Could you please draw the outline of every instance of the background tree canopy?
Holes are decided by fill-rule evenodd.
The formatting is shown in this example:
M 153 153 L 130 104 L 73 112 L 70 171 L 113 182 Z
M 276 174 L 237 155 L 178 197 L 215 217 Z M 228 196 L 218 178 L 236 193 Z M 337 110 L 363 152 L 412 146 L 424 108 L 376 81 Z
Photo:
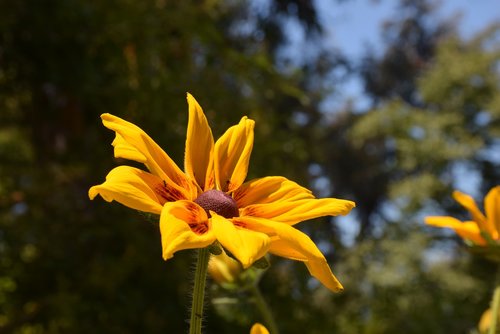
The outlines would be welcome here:
M 423 227 L 422 218 L 425 214 L 451 214 L 466 219 L 465 212 L 451 200 L 451 190 L 473 183 L 481 199 L 490 187 L 499 184 L 500 84 L 500 26 L 494 25 L 468 40 L 456 33 L 456 21 L 437 20 L 430 2 L 400 0 L 401 15 L 385 24 L 383 53 L 369 52 L 359 64 L 323 44 L 326 22 L 320 21 L 314 2 L 291 0 L 257 1 L 138 1 L 0 1 L 0 333 L 185 333 L 192 276 L 192 253 L 184 250 L 167 262 L 162 261 L 158 223 L 143 214 L 100 200 L 89 202 L 87 188 L 100 182 L 112 167 L 123 162 L 112 159 L 112 133 L 102 126 L 98 116 L 106 111 L 135 123 L 151 135 L 178 163 L 182 162 L 187 118 L 186 92 L 192 93 L 204 108 L 216 137 L 246 114 L 256 121 L 255 143 L 248 178 L 280 174 L 314 189 L 317 195 L 353 199 L 358 207 L 345 219 L 323 219 L 301 226 L 323 250 L 346 291 L 335 296 L 308 276 L 303 265 L 271 257 L 271 267 L 264 274 L 260 287 L 276 314 L 281 333 L 470 333 L 487 307 L 495 269 L 492 264 L 468 254 L 459 239 L 448 233 Z M 220 290 L 213 283 L 208 296 L 206 333 L 247 333 L 252 323 L 260 320 L 247 294 Z M 340 89 L 341 81 L 354 76 L 362 78 L 370 105 L 361 110 L 348 103 L 326 111 L 323 103 Z M 290 50 L 291 25 L 295 34 L 303 34 L 307 48 L 300 57 Z M 240 302 L 217 308 L 212 301 L 228 296 Z

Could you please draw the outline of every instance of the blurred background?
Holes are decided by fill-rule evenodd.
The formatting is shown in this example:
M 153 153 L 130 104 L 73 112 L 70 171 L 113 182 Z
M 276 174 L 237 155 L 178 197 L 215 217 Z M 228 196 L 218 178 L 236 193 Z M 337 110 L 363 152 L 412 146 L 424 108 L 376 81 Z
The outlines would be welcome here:
M 144 215 L 114 203 L 87 199 L 88 187 L 102 182 L 109 169 L 128 162 L 113 159 L 111 141 L 115 135 L 101 125 L 99 114 L 109 112 L 140 125 L 182 166 L 187 116 L 186 92 L 191 92 L 204 108 L 216 138 L 244 115 L 256 120 L 255 143 L 248 178 L 281 174 L 313 189 L 317 197 L 331 196 L 355 200 L 358 207 L 347 217 L 322 219 L 297 225 L 320 246 L 346 291 L 333 295 L 309 276 L 303 264 L 274 257 L 259 286 L 273 310 L 282 333 L 472 333 L 488 304 L 494 279 L 495 265 L 468 253 L 461 240 L 448 231 L 424 227 L 423 216 L 447 214 L 466 220 L 468 214 L 451 199 L 452 189 L 462 190 L 481 200 L 489 188 L 500 183 L 500 8 L 496 1 L 364 0 L 255 0 L 251 1 L 221 0 L 189 1 L 155 0 L 89 1 L 79 0 L 14 1 L 0 0 L 0 333 L 186 333 L 194 257 L 190 251 L 181 252 L 168 262 L 162 260 L 158 224 Z M 251 323 L 262 320 L 245 292 L 227 292 L 211 283 L 208 292 L 205 333 L 248 333 Z M 222 298 L 239 302 L 225 307 L 213 302 Z

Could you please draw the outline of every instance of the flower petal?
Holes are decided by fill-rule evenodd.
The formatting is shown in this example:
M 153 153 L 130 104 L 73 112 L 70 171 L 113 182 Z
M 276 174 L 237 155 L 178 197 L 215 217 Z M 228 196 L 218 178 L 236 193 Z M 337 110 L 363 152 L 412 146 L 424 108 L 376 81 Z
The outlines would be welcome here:
M 459 236 L 463 239 L 469 240 L 475 243 L 480 245 L 484 245 L 487 243 L 481 235 L 481 231 L 476 222 L 471 221 L 463 222 L 455 218 L 446 216 L 430 216 L 425 218 L 425 223 L 433 226 L 453 229 Z
M 454 191 L 452 195 L 455 200 L 466 209 L 470 212 L 473 220 L 477 222 L 480 228 L 491 234 L 494 230 L 493 231 L 493 226 L 488 223 L 484 214 L 480 211 L 472 197 L 466 194 L 459 191 Z
M 210 228 L 208 218 L 205 210 L 195 203 L 190 201 L 182 200 L 181 201 L 171 202 L 165 204 L 161 212 L 160 221 L 160 227 L 163 256 L 165 260 L 172 258 L 175 252 L 186 249 L 204 248 L 211 244 L 216 240 L 213 232 Z
M 114 148 L 114 156 L 117 158 L 121 158 L 147 164 L 147 160 L 145 156 L 141 153 L 133 146 L 128 143 L 120 134 L 116 133 L 115 139 L 113 140 L 112 144 Z
M 214 156 L 214 165 L 215 177 L 217 189 L 226 192 L 230 192 L 238 188 L 244 181 L 247 175 L 250 156 L 253 147 L 254 135 L 254 121 L 243 116 L 239 124 L 228 129 L 223 136 L 218 139 L 215 145 Z
M 187 98 L 189 106 L 189 118 L 187 132 L 185 158 L 185 171 L 187 175 L 197 182 L 203 192 L 213 187 L 213 159 L 214 141 L 211 130 L 201 107 L 191 94 L 187 93 Z
M 321 283 L 334 292 L 338 292 L 344 289 L 342 285 L 333 274 L 324 256 L 311 239 L 306 234 L 287 224 L 271 221 L 266 219 L 250 217 L 235 218 L 250 229 L 267 233 L 272 237 L 269 252 L 273 254 L 287 258 L 304 262 L 312 276 L 317 278 Z
M 310 199 L 314 198 L 311 191 L 284 177 L 272 176 L 252 180 L 244 183 L 239 188 L 234 191 L 233 196 L 239 207 L 242 208 L 254 204 L 263 204 L 286 200 L 291 201 L 303 199 Z
M 492 238 L 496 240 L 499 236 L 500 230 L 500 186 L 496 186 L 489 191 L 485 198 L 485 204 L 486 218 L 488 222 L 488 226 L 492 226 L 493 228 Z
M 266 254 L 269 246 L 270 239 L 266 234 L 249 230 L 244 228 L 234 226 L 232 222 L 225 218 L 211 211 L 212 218 L 211 219 L 212 227 L 217 239 L 225 249 L 226 249 L 230 252 L 240 261 L 244 268 L 250 267 L 254 262 Z
M 183 194 L 186 199 L 193 197 L 191 189 L 191 185 L 186 176 L 169 156 L 141 129 L 135 125 L 111 114 L 102 114 L 101 118 L 105 127 L 114 131 L 123 138 L 118 139 L 119 147 L 117 154 L 115 146 L 115 155 L 123 156 L 123 141 L 128 143 L 127 149 L 133 148 L 143 156 L 146 160 L 146 165 L 151 172 L 156 175 Z
M 325 198 L 323 199 L 304 199 L 293 201 L 280 201 L 272 203 L 249 205 L 241 210 L 240 215 L 245 216 L 252 216 L 270 219 L 292 225 L 302 221 L 324 216 L 346 215 L 355 207 L 355 203 L 351 201 L 332 198 Z
M 271 237 L 271 243 L 269 251 L 272 254 L 293 260 L 297 261 L 306 262 L 309 260 L 304 254 L 293 248 L 285 241 L 277 237 Z
M 89 195 L 90 199 L 94 199 L 99 193 L 104 200 L 110 202 L 114 200 L 126 206 L 137 210 L 159 214 L 161 212 L 163 203 L 167 200 L 160 195 L 160 191 L 163 186 L 163 182 L 159 177 L 139 169 L 127 166 L 119 166 L 110 171 L 106 177 L 106 181 L 100 185 L 94 186 L 89 189 Z
M 250 334 L 269 334 L 269 332 L 263 325 L 259 323 L 255 323 L 252 327 L 250 331 Z

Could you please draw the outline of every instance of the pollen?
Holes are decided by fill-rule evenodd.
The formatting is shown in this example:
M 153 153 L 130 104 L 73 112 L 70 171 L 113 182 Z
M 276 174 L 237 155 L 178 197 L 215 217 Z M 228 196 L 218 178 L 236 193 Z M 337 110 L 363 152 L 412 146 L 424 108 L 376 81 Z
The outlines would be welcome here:
M 207 213 L 210 218 L 210 210 L 226 218 L 238 217 L 239 215 L 237 204 L 235 200 L 229 195 L 221 191 L 217 190 L 209 190 L 200 195 L 194 202 L 201 206 Z

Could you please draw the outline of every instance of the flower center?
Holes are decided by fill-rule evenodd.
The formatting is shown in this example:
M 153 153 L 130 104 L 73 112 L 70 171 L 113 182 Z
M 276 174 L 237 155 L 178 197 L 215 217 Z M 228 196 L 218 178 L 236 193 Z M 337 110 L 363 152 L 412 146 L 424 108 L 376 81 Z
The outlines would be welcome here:
M 210 190 L 205 192 L 193 201 L 201 206 L 207 213 L 210 217 L 209 209 L 210 210 L 226 218 L 238 217 L 239 215 L 237 204 L 235 200 L 230 196 L 223 192 L 218 190 Z

